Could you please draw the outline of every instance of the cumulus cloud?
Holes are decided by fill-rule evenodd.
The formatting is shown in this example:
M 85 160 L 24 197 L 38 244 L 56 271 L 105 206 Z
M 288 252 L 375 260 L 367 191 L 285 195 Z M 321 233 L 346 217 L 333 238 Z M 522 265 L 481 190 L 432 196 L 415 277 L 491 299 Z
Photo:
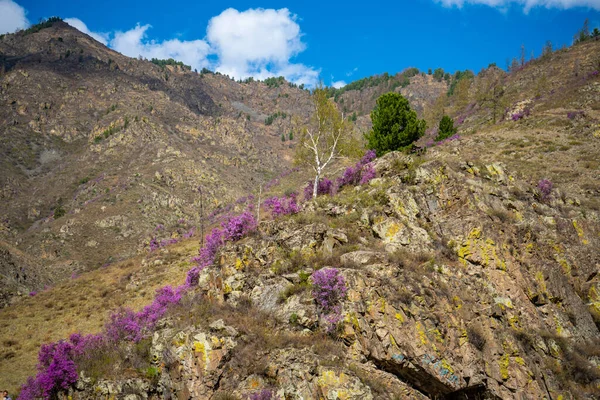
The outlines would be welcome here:
M 209 20 L 206 38 L 189 41 L 174 39 L 160 42 L 149 39 L 147 33 L 151 26 L 138 24 L 134 29 L 115 32 L 114 37 L 110 42 L 110 47 L 123 54 L 133 57 L 142 56 L 146 58 L 173 58 L 198 69 L 205 67 L 239 79 L 250 77 L 261 79 L 274 76 L 283 76 L 288 80 L 297 84 L 315 85 L 319 78 L 319 71 L 300 63 L 294 63 L 291 59 L 307 48 L 301 39 L 302 35 L 295 16 L 286 9 L 250 9 L 243 12 L 230 8 Z
M 318 80 L 319 71 L 302 64 L 293 63 L 290 59 L 306 49 L 306 45 L 301 41 L 302 36 L 299 25 L 296 21 L 297 17 L 286 8 L 277 10 L 271 9 L 250 9 L 243 12 L 230 8 L 210 20 L 207 29 L 207 39 L 218 58 L 216 69 L 220 72 L 239 78 L 251 76 L 261 79 L 271 76 L 282 75 L 293 82 L 314 85 Z
M 0 0 L 0 34 L 7 33 L 11 33 L 19 29 L 23 29 L 29 27 L 29 22 L 26 17 L 26 12 L 24 8 L 11 0 Z
M 200 69 L 210 65 L 207 58 L 210 53 L 210 47 L 206 41 L 202 40 L 183 41 L 175 39 L 158 42 L 148 39 L 146 33 L 151 27 L 151 25 L 138 25 L 134 28 L 124 32 L 119 31 L 115 32 L 114 38 L 110 41 L 110 47 L 123 54 L 132 57 L 142 56 L 149 59 L 155 58 L 162 59 L 172 58 L 192 66 L 193 68 Z
M 566 9 L 578 7 L 585 7 L 600 10 L 600 0 L 435 0 L 447 7 L 451 7 L 455 6 L 459 8 L 463 7 L 464 4 L 479 4 L 499 8 L 505 8 L 512 5 L 522 6 L 526 12 L 533 8 L 538 7 Z
M 173 58 L 198 69 L 206 67 L 238 79 L 250 77 L 261 79 L 273 76 L 283 76 L 290 81 L 299 84 L 314 85 L 318 82 L 319 71 L 300 63 L 291 62 L 292 58 L 307 48 L 301 39 L 302 35 L 295 16 L 286 9 L 250 9 L 243 12 L 230 8 L 209 20 L 206 38 L 189 41 L 174 39 L 160 42 L 149 39 L 147 33 L 151 26 L 139 24 L 134 28 L 124 32 L 116 32 L 109 46 L 123 54 L 133 57 L 142 56 L 146 58 Z
M 336 81 L 332 83 L 332 87 L 336 88 L 337 89 L 344 87 L 347 83 L 345 81 L 341 80 L 340 81 Z
M 87 26 L 84 22 L 77 18 L 65 18 L 64 22 L 84 33 L 90 36 L 102 44 L 107 45 L 109 35 L 105 33 L 101 33 L 95 32 L 90 31 Z
M 205 38 L 193 40 L 172 39 L 161 41 L 152 40 L 148 35 L 151 25 L 138 24 L 130 30 L 101 33 L 91 31 L 83 21 L 77 18 L 66 18 L 65 22 L 102 43 L 127 56 L 164 59 L 172 58 L 189 65 L 196 69 L 209 68 L 238 79 L 253 77 L 260 80 L 274 76 L 284 76 L 288 81 L 313 87 L 319 80 L 320 70 L 294 61 L 294 57 L 306 49 L 297 17 L 286 8 L 280 9 L 249 9 L 241 12 L 231 7 L 211 19 L 208 24 Z M 29 23 L 25 17 L 25 10 L 11 0 L 0 0 L 0 31 L 5 32 L 27 27 Z

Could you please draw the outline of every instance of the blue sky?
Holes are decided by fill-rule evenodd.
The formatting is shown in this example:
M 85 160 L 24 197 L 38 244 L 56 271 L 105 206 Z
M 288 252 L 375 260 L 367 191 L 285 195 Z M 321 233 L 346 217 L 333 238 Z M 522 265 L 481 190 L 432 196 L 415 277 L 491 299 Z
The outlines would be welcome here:
M 573 35 L 588 17 L 591 28 L 600 26 L 600 0 L 420 0 L 367 3 L 351 1 L 341 2 L 308 0 L 300 2 L 265 1 L 179 1 L 172 3 L 153 0 L 114 0 L 92 1 L 70 0 L 0 0 L 0 31 L 12 31 L 49 16 L 58 15 L 81 30 L 86 31 L 116 50 L 130 56 L 137 56 L 180 59 L 196 68 L 208 67 L 239 78 L 251 76 L 261 79 L 273 75 L 282 75 L 298 83 L 313 84 L 321 78 L 326 85 L 339 85 L 362 77 L 385 72 L 395 73 L 407 67 L 416 67 L 422 70 L 441 67 L 450 72 L 467 69 L 478 71 L 493 61 L 505 68 L 507 58 L 519 57 L 521 44 L 525 44 L 528 59 L 532 51 L 538 56 L 545 42 L 549 40 L 557 47 L 571 44 Z

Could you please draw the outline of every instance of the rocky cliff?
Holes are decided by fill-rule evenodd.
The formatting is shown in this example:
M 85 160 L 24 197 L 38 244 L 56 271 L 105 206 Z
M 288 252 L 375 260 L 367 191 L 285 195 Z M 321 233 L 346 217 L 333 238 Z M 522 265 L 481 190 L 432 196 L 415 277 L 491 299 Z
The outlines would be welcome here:
M 479 165 L 450 156 L 441 162 L 441 153 L 435 150 L 420 158 L 391 153 L 375 162 L 379 177 L 366 186 L 346 189 L 334 197 L 324 196 L 297 215 L 260 223 L 257 233 L 222 248 L 216 263 L 201 274 L 198 288 L 171 310 L 144 345 L 127 345 L 104 354 L 105 367 L 93 362 L 81 366 L 80 379 L 68 396 L 83 399 L 128 396 L 132 398 L 242 398 L 263 395 L 267 398 L 380 398 L 449 399 L 596 398 L 600 381 L 598 335 L 599 246 L 598 213 L 592 212 L 582 216 L 578 207 L 556 189 L 547 199 L 500 164 Z M 309 282 L 314 271 L 324 268 L 339 268 L 348 290 L 341 306 L 341 321 L 333 332 L 314 299 Z M 445 146 L 461 146 L 458 141 Z

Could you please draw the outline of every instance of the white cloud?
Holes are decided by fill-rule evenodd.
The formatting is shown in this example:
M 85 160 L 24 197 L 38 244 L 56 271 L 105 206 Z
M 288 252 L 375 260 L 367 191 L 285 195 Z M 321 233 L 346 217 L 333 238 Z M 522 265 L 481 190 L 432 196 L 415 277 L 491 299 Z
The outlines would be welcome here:
M 84 22 L 77 18 L 67 18 L 63 21 L 82 32 L 90 36 L 102 44 L 107 45 L 109 35 L 105 33 L 99 33 L 90 31 L 87 26 Z
M 501 8 L 505 8 L 511 5 L 523 6 L 524 10 L 527 12 L 533 8 L 539 7 L 565 9 L 580 7 L 592 8 L 593 9 L 600 10 L 600 0 L 435 0 L 447 7 L 455 7 L 462 8 L 464 4 L 478 4 Z
M 207 42 L 203 40 L 183 41 L 176 39 L 167 40 L 162 42 L 147 39 L 146 31 L 152 26 L 139 24 L 134 28 L 124 32 L 119 31 L 115 32 L 114 38 L 110 41 L 110 47 L 123 54 L 132 57 L 142 56 L 149 59 L 155 58 L 162 59 L 172 58 L 192 66 L 192 68 L 200 69 L 209 66 L 209 62 L 207 58 L 210 52 L 210 47 Z
M 188 41 L 177 39 L 158 41 L 150 39 L 147 34 L 151 26 L 138 24 L 132 29 L 107 33 L 92 32 L 83 21 L 77 18 L 66 18 L 65 22 L 102 43 L 127 56 L 165 59 L 172 58 L 192 66 L 195 69 L 209 68 L 238 79 L 253 77 L 261 80 L 274 76 L 284 76 L 288 81 L 313 87 L 319 80 L 320 70 L 291 60 L 307 48 L 302 39 L 302 34 L 296 16 L 287 9 L 250 9 L 241 12 L 230 7 L 208 22 L 206 38 Z M 25 17 L 25 10 L 11 0 L 0 0 L 0 31 L 11 31 L 26 27 L 30 24 Z
M 346 73 L 346 76 L 349 77 L 351 76 L 358 71 L 358 67 L 355 67 L 354 69 Z
M 251 76 L 261 79 L 271 76 L 277 76 L 282 75 L 292 82 L 300 84 L 313 85 L 318 82 L 319 71 L 305 65 L 291 62 L 292 58 L 304 50 L 306 46 L 301 39 L 302 35 L 295 16 L 287 9 L 250 9 L 243 12 L 230 8 L 210 20 L 207 29 L 207 39 L 218 58 L 216 69 L 220 72 L 238 78 L 243 78 Z
M 347 83 L 342 80 L 338 81 L 336 81 L 332 83 L 332 87 L 338 89 L 346 85 Z
M 251 9 L 241 12 L 231 8 L 209 20 L 206 39 L 189 41 L 175 39 L 159 42 L 148 39 L 147 32 L 152 26 L 139 24 L 134 28 L 124 32 L 116 32 L 110 43 L 110 47 L 123 54 L 133 57 L 142 56 L 148 58 L 173 58 L 198 69 L 206 67 L 238 79 L 253 77 L 260 80 L 273 76 L 283 76 L 291 82 L 313 86 L 319 81 L 319 71 L 300 63 L 295 63 L 290 60 L 306 48 L 301 39 L 302 35 L 295 16 L 286 9 Z
M 0 0 L 0 34 L 7 33 L 11 33 L 19 29 L 23 29 L 29 27 L 29 22 L 26 17 L 26 12 L 24 8 L 11 0 Z

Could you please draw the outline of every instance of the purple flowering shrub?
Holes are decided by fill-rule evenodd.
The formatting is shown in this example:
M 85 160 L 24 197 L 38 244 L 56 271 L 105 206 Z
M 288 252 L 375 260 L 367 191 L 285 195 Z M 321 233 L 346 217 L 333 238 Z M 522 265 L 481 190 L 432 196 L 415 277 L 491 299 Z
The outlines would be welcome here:
M 227 241 L 236 241 L 240 239 L 256 229 L 257 222 L 253 214 L 248 210 L 239 215 L 230 217 L 225 221 L 221 223 L 221 229 L 217 228 L 213 229 L 210 234 L 206 235 L 204 245 L 199 251 L 199 255 L 192 259 L 197 265 L 188 271 L 185 286 L 188 288 L 197 285 L 200 272 L 205 268 L 213 263 L 216 255 L 220 247 Z
M 83 336 L 79 334 L 72 334 L 68 341 L 60 341 L 53 343 L 42 345 L 38 355 L 38 374 L 34 377 L 28 378 L 27 382 L 22 388 L 19 398 L 21 400 L 32 400 L 40 398 L 49 399 L 55 397 L 59 391 L 66 390 L 77 381 L 78 377 L 75 359 L 79 357 L 83 357 L 93 349 L 102 345 L 104 339 L 99 335 L 91 335 Z
M 354 186 L 367 183 L 375 177 L 375 171 L 371 163 L 375 159 L 376 155 L 375 150 L 368 150 L 365 154 L 355 165 L 347 168 L 342 176 L 336 182 L 337 189 L 350 185 Z
M 577 118 L 577 117 L 581 117 L 585 116 L 585 113 L 582 111 L 574 111 L 572 112 L 568 112 L 567 115 L 568 119 L 573 120 Z
M 122 340 L 138 342 L 155 327 L 156 323 L 166 312 L 169 306 L 177 303 L 181 300 L 182 292 L 186 289 L 184 286 L 174 289 L 170 286 L 166 286 L 157 290 L 156 296 L 151 304 L 147 306 L 140 312 L 136 313 L 129 309 L 123 309 L 115 313 L 110 316 L 110 322 L 106 325 L 105 330 L 106 337 L 115 342 Z
M 371 162 L 376 158 L 376 154 L 374 150 L 368 150 L 362 158 L 353 166 L 347 168 L 342 175 L 342 176 L 337 179 L 335 183 L 327 178 L 323 178 L 319 181 L 317 189 L 317 195 L 332 195 L 345 186 L 354 186 L 366 184 L 371 180 L 376 177 L 376 172 Z M 307 186 L 304 189 L 304 196 L 305 200 L 309 200 L 312 198 L 314 182 L 308 182 Z
M 539 191 L 542 200 L 548 200 L 550 197 L 553 185 L 551 181 L 547 179 L 543 179 L 538 182 L 538 183 L 537 187 Z
M 272 217 L 277 217 L 282 215 L 286 215 L 295 214 L 299 212 L 301 208 L 297 201 L 297 193 L 293 192 L 287 196 L 280 197 L 274 196 L 267 199 L 262 203 L 271 213 Z
M 35 377 L 30 377 L 25 385 L 23 385 L 19 399 L 23 400 L 48 399 L 56 397 L 58 393 L 69 389 L 78 379 L 77 366 L 77 361 L 87 357 L 92 357 L 95 350 L 109 343 L 112 347 L 122 341 L 137 343 L 152 333 L 159 319 L 163 317 L 170 306 L 179 303 L 184 293 L 197 284 L 200 271 L 212 263 L 219 248 L 225 241 L 236 241 L 256 229 L 256 220 L 249 210 L 239 215 L 230 217 L 221 224 L 221 229 L 214 229 L 206 238 L 205 244 L 196 258 L 198 265 L 190 270 L 184 284 L 175 288 L 168 286 L 158 289 L 153 302 L 138 312 L 125 308 L 111 314 L 102 334 L 83 336 L 79 334 L 72 334 L 68 341 L 63 341 L 42 345 L 39 355 L 38 372 Z M 159 225 L 158 230 L 165 229 Z
M 320 179 L 317 186 L 317 196 L 324 195 L 330 195 L 334 193 L 334 185 L 332 181 L 325 177 Z M 309 181 L 303 191 L 305 200 L 310 200 L 313 195 L 313 189 L 314 181 Z
M 256 229 L 257 226 L 257 222 L 253 214 L 250 211 L 246 211 L 241 214 L 236 216 L 231 217 L 226 221 L 222 223 L 223 231 L 223 237 L 224 241 L 236 241 L 247 235 L 247 234 Z
M 346 296 L 347 291 L 345 279 L 337 268 L 329 268 L 316 271 L 312 274 L 312 282 L 313 286 L 312 293 L 319 310 L 323 315 L 328 327 L 328 331 L 333 331 L 337 328 L 338 324 L 341 320 L 341 302 Z
M 367 163 L 363 168 L 360 182 L 360 186 L 366 184 L 376 177 L 376 173 L 375 169 L 371 163 Z
M 525 107 L 523 110 L 516 113 L 513 113 L 511 116 L 511 120 L 514 121 L 518 121 L 530 115 L 531 113 L 531 111 L 529 107 Z

